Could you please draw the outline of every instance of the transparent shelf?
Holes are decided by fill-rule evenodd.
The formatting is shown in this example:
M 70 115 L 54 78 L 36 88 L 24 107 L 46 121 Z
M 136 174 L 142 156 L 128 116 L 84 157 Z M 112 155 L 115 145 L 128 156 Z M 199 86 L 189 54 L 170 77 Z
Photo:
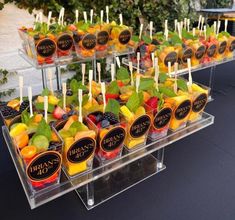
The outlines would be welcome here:
M 131 152 L 125 152 L 124 150 L 122 157 L 119 158 L 102 165 L 98 165 L 98 163 L 95 159 L 93 169 L 85 174 L 72 178 L 68 178 L 63 171 L 59 183 L 47 188 L 35 192 L 31 191 L 26 179 L 26 176 L 18 159 L 15 147 L 9 135 L 9 130 L 4 125 L 2 128 L 4 138 L 13 161 L 27 198 L 32 209 L 44 204 L 65 194 L 74 190 L 76 190 L 82 200 L 88 209 L 92 208 L 119 193 L 145 179 L 159 172 L 165 168 L 161 160 L 159 164 L 157 160 L 151 154 L 156 151 L 160 151 L 166 146 L 171 144 L 204 128 L 214 123 L 214 116 L 207 113 L 203 112 L 200 120 L 189 124 L 185 127 L 174 132 L 169 131 L 167 136 L 159 140 L 153 142 L 148 140 L 146 145 Z M 99 193 L 95 189 L 104 181 L 110 179 L 110 175 L 114 176 L 121 172 L 126 172 L 126 176 L 130 175 L 134 163 L 141 164 L 139 163 L 147 164 L 142 161 L 147 161 L 152 161 L 147 168 L 145 164 L 140 169 L 141 175 L 137 178 L 128 178 L 125 184 L 109 189 L 109 193 L 104 191 L 103 196 L 96 194 Z M 142 173 L 141 169 L 145 170 Z
M 204 64 L 201 64 L 197 66 L 193 66 L 192 68 L 192 72 L 194 72 L 209 68 L 219 65 L 227 63 L 235 60 L 235 57 L 231 57 L 233 58 L 224 58 L 223 60 L 219 61 L 215 61 Z M 188 74 L 188 68 L 186 68 L 178 70 L 178 72 L 177 76 L 182 76 Z M 122 61 L 123 64 L 127 66 L 129 65 L 129 59 L 127 58 L 123 58 Z M 141 70 L 140 68 L 140 72 L 144 73 L 147 69 L 146 68 L 142 68 Z M 136 69 L 137 69 L 137 66 L 134 62 L 133 64 L 133 68 Z M 173 72 L 172 71 L 171 76 L 173 76 L 176 74 Z
M 39 65 L 36 60 L 28 56 L 23 49 L 19 49 L 18 52 L 21 57 L 29 64 L 36 69 L 42 69 L 54 67 L 62 66 L 70 64 L 86 62 L 97 60 L 109 57 L 123 56 L 132 54 L 134 53 L 134 49 L 130 47 L 125 51 L 123 52 L 118 52 L 112 51 L 108 52 L 103 56 L 95 56 L 87 58 L 81 58 L 79 57 L 75 54 L 67 57 L 55 59 L 55 62 L 51 64 L 45 64 Z

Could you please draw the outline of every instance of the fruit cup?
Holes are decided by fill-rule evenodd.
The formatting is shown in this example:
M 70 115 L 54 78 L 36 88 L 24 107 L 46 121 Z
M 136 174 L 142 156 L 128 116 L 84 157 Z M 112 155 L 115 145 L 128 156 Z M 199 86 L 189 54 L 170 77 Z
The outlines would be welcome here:
M 88 171 L 92 169 L 93 161 L 96 145 L 96 135 L 97 131 L 89 129 L 88 123 L 91 122 L 84 119 L 82 123 L 78 121 L 77 115 L 73 115 L 66 120 L 62 120 L 57 126 L 57 131 L 59 128 L 59 134 L 64 141 L 63 154 L 62 152 L 63 158 L 63 165 L 67 174 L 71 177 L 73 177 Z
M 206 63 L 205 64 L 209 62 L 213 61 L 217 58 L 216 57 L 218 49 L 218 43 L 217 39 L 212 36 L 206 41 L 202 41 L 207 48 L 205 56 L 203 60 L 202 59 L 202 63 Z
M 187 67 L 187 59 L 192 59 L 193 55 L 194 57 L 193 49 L 189 46 L 188 46 L 185 44 L 183 44 L 183 46 L 179 48 L 179 57 L 180 63 L 184 68 Z
M 233 53 L 233 52 L 235 48 L 235 37 L 233 36 L 229 36 L 228 39 L 228 44 L 225 54 L 226 58 L 232 58 L 234 56 Z
M 55 129 L 46 124 L 45 120 L 41 116 L 41 119 L 38 123 L 36 114 L 28 121 L 19 121 L 11 125 L 9 134 L 13 140 L 14 145 L 18 153 L 22 168 L 25 172 L 26 178 L 30 187 L 31 187 L 32 191 L 37 191 L 53 185 L 59 182 L 60 178 L 62 159 L 61 154 L 63 141 L 60 138 Z M 22 117 L 22 120 L 29 117 L 29 113 L 24 112 L 24 117 Z
M 209 92 L 208 89 L 202 87 L 194 83 L 193 83 L 191 88 L 192 88 L 191 96 L 192 102 L 192 109 L 189 115 L 189 121 L 192 122 L 193 122 L 200 119 L 201 118 L 201 114 L 204 109 L 206 105 L 208 100 L 208 96 Z
M 90 129 L 99 131 L 98 132 L 97 139 L 97 143 L 96 156 L 99 161 L 101 164 L 117 158 L 121 156 L 125 138 L 126 138 L 126 122 L 113 113 L 111 112 L 107 112 L 103 113 L 102 111 L 91 112 L 87 117 L 89 121 L 90 120 L 91 123 L 89 123 Z
M 221 36 L 219 37 L 218 38 L 218 49 L 216 55 L 216 60 L 219 61 L 223 60 L 225 57 L 225 53 L 227 48 L 228 42 L 228 38 L 225 36 Z
M 95 53 L 96 44 L 97 40 L 96 35 L 96 29 L 92 27 L 89 27 L 84 30 L 78 28 L 78 30 L 74 32 L 73 31 L 73 36 L 75 48 L 76 52 L 78 57 L 83 58 L 90 58 L 94 57 Z
M 160 139 L 166 136 L 167 136 L 168 131 L 170 123 L 172 116 L 172 110 L 171 105 L 165 102 L 163 105 L 162 103 L 160 107 L 158 104 L 158 98 L 156 97 L 151 97 L 146 103 L 148 109 L 151 110 L 152 110 L 152 116 L 151 114 L 152 121 L 150 129 L 148 135 L 149 138 L 153 141 Z
M 120 117 L 126 120 L 127 131 L 127 135 L 125 141 L 125 146 L 128 151 L 131 151 L 139 148 L 140 147 L 144 146 L 146 143 L 147 138 L 149 129 L 150 129 L 151 124 L 151 120 L 152 110 L 148 110 L 146 105 L 142 106 L 140 106 L 134 111 L 130 111 L 130 109 L 125 105 L 124 105 L 120 108 L 121 112 L 121 116 Z
M 186 127 L 186 125 L 188 121 L 192 106 L 191 99 L 192 98 L 188 95 L 182 94 L 183 95 L 178 95 L 174 97 L 166 98 L 165 102 L 168 103 L 169 103 L 173 110 L 172 119 L 171 119 L 169 128 L 173 131 Z
M 112 26 L 110 34 L 110 41 L 109 43 L 111 47 L 112 51 L 119 53 L 125 52 L 129 50 L 128 43 L 130 42 L 132 34 L 132 30 L 128 27 L 124 25 L 117 25 L 113 22 L 112 21 L 111 26 Z
M 191 60 L 192 62 L 192 66 L 198 66 L 203 58 L 205 54 L 206 50 L 206 46 L 203 44 L 198 40 L 194 40 L 190 42 L 188 46 L 189 46 L 193 49 L 193 53 L 194 55 Z

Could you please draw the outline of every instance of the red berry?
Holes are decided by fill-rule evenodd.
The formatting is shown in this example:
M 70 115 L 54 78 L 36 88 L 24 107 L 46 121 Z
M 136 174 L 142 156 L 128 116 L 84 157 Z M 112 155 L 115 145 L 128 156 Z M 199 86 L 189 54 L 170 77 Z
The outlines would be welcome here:
M 158 105 L 158 98 L 156 97 L 152 97 L 145 103 L 153 109 L 156 109 Z
M 95 125 L 96 123 L 96 117 L 93 115 L 89 115 L 88 117 Z
M 67 114 L 65 113 L 67 112 L 60 107 L 58 106 L 54 109 L 53 113 L 53 117 L 56 119 L 61 119 L 64 114 Z

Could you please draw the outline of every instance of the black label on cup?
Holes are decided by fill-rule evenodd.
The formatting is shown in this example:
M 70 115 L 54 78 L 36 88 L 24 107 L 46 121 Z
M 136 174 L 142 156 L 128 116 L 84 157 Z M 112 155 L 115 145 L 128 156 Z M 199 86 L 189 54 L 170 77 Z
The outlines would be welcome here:
M 228 42 L 224 41 L 220 43 L 218 51 L 219 54 L 223 54 L 225 51 L 227 47 L 227 43 Z
M 189 59 L 191 59 L 193 55 L 193 50 L 191 48 L 187 48 L 187 49 L 183 51 L 182 59 L 183 63 L 187 63 L 187 59 L 191 58 Z
M 102 45 L 106 45 L 107 44 L 109 39 L 109 35 L 107 31 L 100 31 L 97 36 L 97 44 Z
M 229 47 L 229 51 L 232 52 L 233 52 L 233 51 L 235 48 L 235 40 L 233 40 L 230 45 Z
M 52 40 L 48 38 L 46 38 L 41 40 L 37 43 L 36 47 L 37 53 L 42 57 L 50 57 L 55 53 L 56 49 L 56 43 Z
M 96 44 L 96 36 L 92 34 L 88 34 L 84 36 L 82 40 L 82 45 L 85 49 L 90 50 L 95 48 Z
M 64 34 L 60 36 L 59 37 L 57 41 L 57 46 L 60 50 L 65 51 L 67 51 L 71 49 L 73 45 L 73 38 L 68 34 Z
M 163 128 L 167 125 L 169 124 L 172 114 L 172 109 L 168 107 L 167 108 L 163 108 L 162 110 L 158 112 L 154 118 L 153 125 L 155 129 L 159 129 Z
M 174 50 L 173 52 L 168 53 L 165 58 L 164 62 L 165 66 L 168 66 L 168 62 L 172 63 L 171 64 L 171 67 L 176 61 L 177 63 L 177 54 Z
M 89 137 L 85 137 L 81 139 L 72 144 L 68 151 L 67 152 L 67 159 L 72 163 L 79 163 L 85 161 L 94 153 L 96 145 L 96 143 L 94 139 Z
M 109 131 L 105 135 L 101 140 L 100 142 L 100 146 L 104 151 L 109 152 L 114 150 L 122 146 L 122 145 L 124 141 L 126 136 L 126 132 L 124 128 L 120 127 L 115 127 Z
M 204 109 L 205 105 L 206 107 L 207 101 L 208 99 L 207 94 L 203 93 L 204 94 L 201 94 L 196 98 L 192 104 L 192 111 L 197 113 L 198 112 L 199 112 Z
M 190 100 L 186 100 L 183 102 L 176 108 L 175 113 L 175 117 L 177 120 L 181 120 L 188 116 L 189 112 L 190 114 L 191 106 L 191 102 Z
M 202 45 L 196 50 L 195 55 L 196 59 L 200 59 L 204 56 L 206 49 L 207 48 L 203 45 Z
M 26 169 L 27 176 L 28 176 L 30 180 L 38 182 L 38 181 L 42 181 L 47 179 L 51 177 L 57 172 L 58 172 L 61 167 L 62 160 L 61 156 L 58 152 L 54 151 L 49 151 L 42 153 L 35 157 L 28 165 Z
M 213 57 L 215 54 L 217 47 L 215 44 L 213 44 L 207 49 L 207 53 L 208 57 Z
M 122 31 L 119 35 L 119 42 L 124 45 L 129 43 L 129 42 L 131 38 L 131 32 L 129 30 L 126 30 Z
M 151 124 L 151 120 L 149 116 L 148 115 L 145 115 L 141 116 L 134 121 L 130 128 L 130 135 L 134 138 L 138 138 L 144 135 L 148 132 L 149 129 Z

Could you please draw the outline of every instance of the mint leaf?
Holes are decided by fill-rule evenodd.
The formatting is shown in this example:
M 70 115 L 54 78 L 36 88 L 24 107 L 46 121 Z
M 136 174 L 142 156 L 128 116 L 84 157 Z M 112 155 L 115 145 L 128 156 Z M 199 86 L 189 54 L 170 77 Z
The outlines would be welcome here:
M 125 80 L 130 78 L 129 74 L 127 69 L 121 66 L 118 70 L 117 73 L 116 78 L 117 76 L 117 80 Z
M 117 82 L 118 81 L 112 81 L 108 87 L 106 93 L 109 94 L 119 94 L 119 88 Z
M 77 92 L 78 90 L 79 84 L 78 86 L 78 81 L 76 79 L 72 79 L 69 86 L 70 86 L 70 88 L 73 92 Z
M 43 90 L 41 94 L 43 96 L 48 96 L 50 94 L 50 90 L 47 88 L 43 89 Z
M 37 110 L 42 110 L 43 112 L 44 108 L 44 103 L 35 103 L 35 106 Z M 48 112 L 51 113 L 54 111 L 54 105 L 53 105 L 49 103 L 48 104 Z
M 165 96 L 169 97 L 173 97 L 177 96 L 173 90 L 167 87 L 163 86 L 162 86 L 160 87 L 159 88 L 159 92 L 164 94 Z
M 51 136 L 52 132 L 50 126 L 46 123 L 45 119 L 42 119 L 39 124 L 36 132 L 35 135 L 44 135 L 49 141 L 51 140 Z
M 177 34 L 173 34 L 171 37 L 172 44 L 174 45 L 178 44 L 182 44 L 182 41 Z M 186 37 L 186 39 L 187 39 L 187 38 Z
M 28 124 L 30 120 L 30 115 L 27 111 L 27 109 L 26 109 L 22 112 L 21 117 L 21 119 L 22 123 L 23 123 L 27 125 L 28 125 Z
M 167 74 L 163 73 L 159 73 L 159 79 L 160 83 L 164 83 L 167 79 L 168 78 Z
M 139 88 L 139 90 L 145 91 L 151 89 L 153 87 L 154 83 L 154 79 L 150 78 L 141 78 Z
M 127 108 L 131 111 L 134 112 L 138 109 L 137 108 L 141 106 L 143 102 L 143 94 L 141 91 L 139 94 L 135 92 L 134 91 L 128 100 L 128 102 L 126 104 Z
M 178 79 L 177 82 L 177 87 L 181 90 L 186 92 L 187 90 L 188 92 L 187 82 L 186 84 L 185 80 L 181 79 Z
M 142 41 L 143 39 L 144 43 L 149 44 L 151 44 L 152 41 L 150 37 L 148 36 L 144 36 L 146 35 L 142 36 Z
M 136 42 L 136 43 L 140 41 L 139 38 L 139 36 L 135 35 L 133 35 L 131 39 L 132 41 Z
M 111 112 L 117 116 L 119 116 L 120 105 L 118 101 L 114 99 L 109 99 L 105 109 L 105 112 Z

